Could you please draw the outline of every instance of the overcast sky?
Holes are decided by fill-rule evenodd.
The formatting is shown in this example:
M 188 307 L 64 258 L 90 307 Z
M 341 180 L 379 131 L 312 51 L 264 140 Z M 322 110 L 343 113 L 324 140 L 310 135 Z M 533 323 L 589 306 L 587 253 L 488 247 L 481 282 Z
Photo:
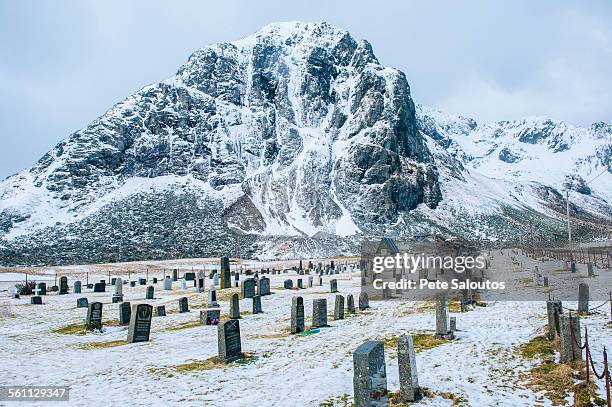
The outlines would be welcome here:
M 0 0 L 0 179 L 28 167 L 68 134 L 85 126 L 111 106 L 145 85 L 170 77 L 194 50 L 207 44 L 241 38 L 274 21 L 325 21 L 349 30 L 356 38 L 370 41 L 379 60 L 406 73 L 416 102 L 472 117 L 481 122 L 541 115 L 585 125 L 598 121 L 612 122 L 612 4 L 609 0 L 593 1 L 399 1 L 395 2 L 321 1 L 132 1 L 52 1 Z

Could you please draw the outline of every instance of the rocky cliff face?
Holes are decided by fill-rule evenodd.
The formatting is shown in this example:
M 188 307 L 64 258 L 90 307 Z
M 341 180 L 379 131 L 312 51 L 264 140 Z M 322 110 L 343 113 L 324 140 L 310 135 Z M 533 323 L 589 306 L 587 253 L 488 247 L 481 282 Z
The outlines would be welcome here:
M 347 32 L 324 23 L 275 23 L 240 41 L 211 45 L 195 52 L 171 79 L 146 87 L 110 109 L 93 123 L 58 144 L 31 168 L 0 183 L 0 247 L 9 263 L 29 261 L 93 260 L 190 255 L 214 255 L 233 249 L 236 235 L 346 236 L 384 231 L 406 213 L 421 205 L 434 209 L 442 198 L 435 163 L 418 129 L 408 83 L 402 72 L 380 65 L 367 41 L 358 42 Z

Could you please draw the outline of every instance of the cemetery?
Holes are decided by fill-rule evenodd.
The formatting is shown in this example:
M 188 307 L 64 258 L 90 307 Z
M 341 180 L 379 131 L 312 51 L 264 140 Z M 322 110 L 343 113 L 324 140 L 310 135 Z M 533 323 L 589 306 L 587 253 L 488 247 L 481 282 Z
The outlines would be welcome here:
M 605 299 L 612 287 L 612 270 L 585 264 L 568 265 L 516 249 L 488 251 L 489 270 L 503 269 L 516 291 L 538 293 L 551 298 L 540 301 L 500 300 L 478 290 L 456 297 L 441 293 L 417 300 L 398 298 L 384 289 L 380 296 L 362 289 L 362 283 L 372 276 L 360 268 L 360 258 L 310 259 L 262 262 L 223 258 L 28 269 L 26 273 L 7 269 L 0 277 L 37 282 L 31 293 L 12 297 L 10 283 L 0 283 L 6 292 L 0 303 L 0 352 L 10 361 L 26 355 L 36 359 L 36 369 L 18 365 L 0 371 L 2 383 L 45 383 L 70 386 L 73 405 L 102 405 L 101 400 L 129 406 L 137 395 L 139 404 L 163 405 L 254 406 L 253 393 L 261 394 L 261 405 L 346 406 L 462 406 L 515 405 L 569 405 L 586 397 L 598 406 L 606 403 L 606 383 L 603 351 L 612 349 L 612 305 Z M 566 288 L 576 293 L 576 302 L 556 299 Z M 299 263 L 313 266 L 300 270 Z

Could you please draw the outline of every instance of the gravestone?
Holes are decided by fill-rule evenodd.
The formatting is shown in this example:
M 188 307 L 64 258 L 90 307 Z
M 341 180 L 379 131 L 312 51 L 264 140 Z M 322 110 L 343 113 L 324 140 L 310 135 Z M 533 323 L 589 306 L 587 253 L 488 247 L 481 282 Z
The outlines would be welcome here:
M 266 277 L 262 277 L 259 281 L 258 288 L 258 293 L 260 296 L 271 295 L 270 286 L 270 279 Z
M 221 284 L 220 288 L 222 289 L 231 288 L 231 282 L 230 265 L 229 258 L 225 256 L 221 257 Z
M 218 355 L 221 360 L 227 363 L 239 358 L 242 357 L 240 330 L 239 320 L 230 319 L 219 324 L 218 327 Z
M 164 280 L 164 290 L 170 291 L 171 289 L 172 291 L 172 281 L 170 277 L 168 275 Z
M 84 298 L 81 298 L 77 299 L 77 308 L 87 308 L 88 306 L 88 299 L 83 297 Z
M 119 306 L 119 319 L 120 325 L 124 326 L 130 324 L 131 316 L 131 310 L 132 310 L 130 302 L 122 302 Z
M 581 313 L 588 313 L 589 309 L 589 288 L 588 284 L 584 283 L 580 283 L 579 285 L 578 304 L 578 312 Z
M 159 278 L 155 277 L 153 279 L 153 284 L 157 284 L 158 283 L 158 279 Z
M 576 263 L 573 261 L 570 263 L 571 273 L 576 273 L 577 269 L 576 268 Z
M 294 334 L 305 331 L 305 320 L 303 298 L 299 296 L 292 298 L 291 311 L 291 333 Z
M 313 278 L 314 277 L 310 276 L 308 278 L 308 287 L 311 288 L 313 287 Z
M 284 288 L 287 289 L 292 289 L 293 287 L 293 281 L 290 279 L 288 279 L 284 281 Z
M 388 402 L 386 370 L 384 351 L 384 343 L 381 341 L 368 341 L 358 347 L 353 354 L 353 362 L 354 376 L 353 380 L 354 392 L 354 402 L 355 407 L 388 407 Z
M 198 271 L 197 278 L 197 292 L 199 293 L 203 293 L 205 290 L 205 283 L 204 272 L 202 271 Z
M 52 286 L 50 290 L 53 292 L 57 292 L 59 290 L 58 286 L 54 285 L 55 286 Z
M 135 287 L 136 285 L 136 281 L 130 281 L 130 287 Z
M 567 363 L 582 359 L 582 351 L 580 347 L 582 346 L 580 323 L 580 316 L 573 314 L 571 315 L 559 315 L 560 329 L 560 363 Z
M 301 278 L 298 278 L 297 281 L 297 288 L 299 289 L 303 289 L 304 287 L 303 288 L 303 283 Z
M 151 285 L 146 288 L 146 298 L 147 300 L 151 300 L 154 299 L 154 286 Z
M 81 281 L 78 281 L 78 280 L 73 283 L 73 292 L 76 294 L 80 294 L 82 291 L 82 285 Z
M 355 314 L 356 312 L 354 300 L 354 298 L 352 294 L 348 294 L 350 295 L 347 295 L 347 307 L 349 314 Z
M 188 304 L 188 300 L 187 297 L 183 297 L 178 300 L 179 312 L 180 313 L 184 313 L 189 312 Z
M 100 282 L 94 284 L 93 291 L 98 293 L 101 292 L 105 292 L 106 284 L 107 283 Z
M 369 298 L 367 293 L 366 292 L 362 292 L 359 296 L 359 307 L 360 311 L 366 310 L 366 309 L 370 308 L 369 305 Z
M 166 316 L 166 312 L 164 304 L 156 307 L 157 316 L 160 317 L 164 317 Z
M 242 282 L 241 288 L 242 298 L 252 298 L 255 294 L 255 288 L 256 282 L 254 278 L 248 278 Z
M 37 284 L 37 286 L 39 290 L 39 295 L 46 295 L 47 293 L 47 286 L 45 282 L 41 282 Z
M 200 311 L 200 321 L 202 325 L 218 325 L 220 321 L 221 316 L 221 312 L 219 308 L 212 309 L 206 309 Z
M 181 285 L 181 289 L 185 290 L 187 287 L 187 281 L 185 279 L 181 279 L 180 281 Z
M 405 403 L 412 402 L 418 399 L 420 395 L 420 391 L 418 381 L 417 368 L 416 363 L 415 350 L 413 342 L 413 337 L 409 335 L 403 335 L 398 338 L 398 364 L 399 372 L 400 394 L 400 401 Z
M 31 297 L 31 304 L 34 305 L 41 305 L 43 304 L 42 299 L 42 297 L 38 295 L 36 295 Z
M 448 300 L 445 294 L 440 293 L 436 295 L 436 332 L 435 336 L 439 338 L 452 339 L 452 334 L 449 329 L 449 319 Z
M 128 343 L 144 342 L 149 341 L 150 337 L 152 314 L 153 307 L 148 304 L 139 304 L 133 306 L 128 331 Z
M 172 281 L 178 281 L 178 269 L 173 269 L 172 276 Z
M 234 275 L 235 287 L 239 287 L 239 273 L 237 272 L 236 271 Z
M 188 272 L 184 274 L 184 280 L 189 281 L 194 281 L 196 277 L 196 274 L 193 272 Z
M 144 278 L 139 278 L 139 285 L 144 286 L 142 285 L 146 285 L 147 280 Z
M 318 281 L 318 286 L 323 286 L 323 280 L 322 276 L 319 276 Z
M 240 314 L 239 301 L 239 295 L 236 293 L 232 295 L 230 303 L 230 319 L 239 319 L 241 318 Z
M 103 304 L 99 302 L 93 302 L 88 305 L 88 308 L 86 320 L 86 330 L 93 330 L 98 329 L 99 331 L 102 327 L 102 312 Z
M 218 286 L 220 285 L 220 281 L 219 274 L 217 273 L 215 273 L 213 277 L 213 284 L 214 286 Z
M 59 295 L 63 295 L 68 294 L 68 280 L 66 276 L 63 276 L 60 278 Z
M 262 312 L 261 297 L 260 295 L 256 295 L 252 297 L 253 301 L 253 305 L 252 310 L 253 314 L 263 313 Z
M 587 268 L 588 276 L 590 277 L 595 277 L 593 264 L 589 262 L 588 264 L 587 262 Z
M 454 334 L 456 331 L 456 317 L 450 317 L 450 332 Z
M 330 292 L 333 293 L 337 293 L 338 291 L 337 284 L 337 280 L 335 279 L 331 279 L 330 282 Z
M 112 278 L 111 281 L 111 285 L 115 285 L 116 283 L 116 278 Z
M 344 296 L 340 295 L 336 295 L 335 300 L 334 316 L 334 320 L 340 320 L 344 319 Z
M 122 294 L 123 286 L 123 281 L 121 278 L 117 278 L 115 282 L 115 291 L 112 297 L 112 302 L 115 303 L 122 302 L 123 300 L 123 292 Z
M 327 299 L 314 299 L 313 302 L 313 308 L 312 327 L 314 328 L 323 327 L 327 327 Z
M 214 308 L 219 307 L 219 305 L 217 301 L 216 290 L 215 286 L 213 284 L 208 291 L 208 299 L 207 304 L 209 308 Z

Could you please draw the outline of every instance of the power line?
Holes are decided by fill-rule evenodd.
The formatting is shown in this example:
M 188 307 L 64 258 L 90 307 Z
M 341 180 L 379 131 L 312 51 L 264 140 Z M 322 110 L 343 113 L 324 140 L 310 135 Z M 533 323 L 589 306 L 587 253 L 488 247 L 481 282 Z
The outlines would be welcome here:
M 603 168 L 605 169 L 593 178 L 585 183 L 589 184 L 590 183 L 607 171 L 608 171 L 608 168 Z

